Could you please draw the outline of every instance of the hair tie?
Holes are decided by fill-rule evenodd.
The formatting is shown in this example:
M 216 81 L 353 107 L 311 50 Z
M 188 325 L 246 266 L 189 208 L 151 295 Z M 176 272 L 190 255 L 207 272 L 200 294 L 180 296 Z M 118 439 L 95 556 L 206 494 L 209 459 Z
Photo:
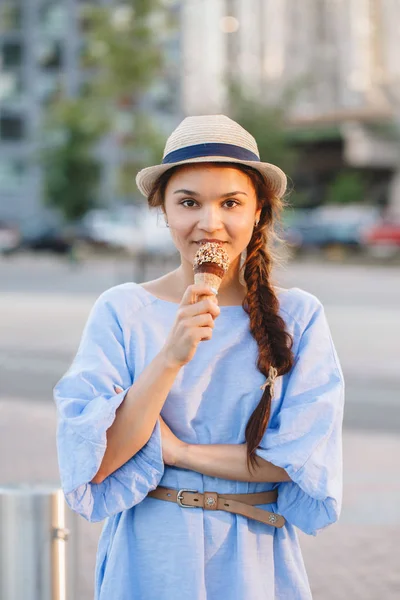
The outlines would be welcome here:
M 270 366 L 269 370 L 269 374 L 267 380 L 260 388 L 264 391 L 267 386 L 270 386 L 270 397 L 272 398 L 274 394 L 274 387 L 275 381 L 278 375 L 278 372 L 276 368 L 272 366 Z

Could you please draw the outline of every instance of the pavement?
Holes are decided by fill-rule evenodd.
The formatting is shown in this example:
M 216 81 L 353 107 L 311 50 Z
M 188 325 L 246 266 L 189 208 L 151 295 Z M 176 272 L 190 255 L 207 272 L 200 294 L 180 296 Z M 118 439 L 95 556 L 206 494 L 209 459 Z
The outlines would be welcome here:
M 279 284 L 285 287 L 295 285 L 314 293 L 324 304 L 346 379 L 346 403 L 343 434 L 344 464 L 344 493 L 342 514 L 338 523 L 323 530 L 315 537 L 299 533 L 304 558 L 315 600 L 400 600 L 400 552 L 398 546 L 400 535 L 400 402 L 400 278 L 397 269 L 366 266 L 313 265 L 297 263 L 279 271 Z M 143 281 L 129 262 L 112 261 L 90 261 L 80 267 L 47 258 L 17 258 L 0 262 L 0 484 L 59 482 L 55 440 L 56 424 L 55 408 L 51 400 L 51 390 L 72 359 L 88 313 L 96 297 L 107 287 L 130 280 Z M 92 600 L 94 570 L 97 542 L 102 526 L 77 517 L 79 525 L 79 553 L 78 600 Z M 145 279 L 155 278 L 156 274 L 149 273 Z
M 400 436 L 383 433 L 361 432 L 344 429 L 343 439 L 344 453 L 344 490 L 342 514 L 337 523 L 319 532 L 315 538 L 298 532 L 314 600 L 398 600 L 400 596 L 400 557 L 398 541 L 400 537 L 400 482 L 398 460 L 400 453 Z M 55 407 L 50 403 L 43 401 L 32 402 L 25 399 L 8 399 L 0 396 L 0 456 L 13 458 L 0 462 L 0 480 L 2 484 L 25 483 L 59 482 L 55 441 L 56 419 Z M 79 539 L 79 551 L 78 600 L 93 600 L 93 579 L 97 542 L 103 523 L 89 523 L 78 515 Z

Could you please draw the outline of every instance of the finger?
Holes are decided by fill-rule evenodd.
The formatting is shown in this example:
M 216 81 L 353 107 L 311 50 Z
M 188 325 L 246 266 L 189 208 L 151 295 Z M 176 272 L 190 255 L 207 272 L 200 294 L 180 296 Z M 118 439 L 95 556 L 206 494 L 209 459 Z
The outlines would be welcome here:
M 191 324 L 192 326 L 199 327 L 215 327 L 214 318 L 210 313 L 202 313 L 192 317 Z
M 121 393 L 123 390 L 124 389 L 117 385 L 114 385 L 114 389 L 117 393 Z
M 215 318 L 219 315 L 221 310 L 217 303 L 212 299 L 209 295 L 207 298 L 192 305 L 184 306 L 182 309 L 184 318 L 188 318 L 206 314 L 207 313 L 211 314 L 212 317 Z
M 186 290 L 181 301 L 181 305 L 188 305 L 196 303 L 199 295 L 203 295 L 211 297 L 215 297 L 217 290 L 208 285 L 204 284 L 191 284 Z

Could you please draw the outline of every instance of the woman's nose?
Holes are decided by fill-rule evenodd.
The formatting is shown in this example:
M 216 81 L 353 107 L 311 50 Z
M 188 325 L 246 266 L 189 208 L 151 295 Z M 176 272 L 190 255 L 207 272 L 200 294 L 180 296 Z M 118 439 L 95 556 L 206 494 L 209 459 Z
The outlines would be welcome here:
M 217 210 L 210 209 L 203 212 L 200 217 L 198 225 L 200 229 L 204 229 L 210 231 L 212 231 L 221 228 L 221 219 L 219 214 Z

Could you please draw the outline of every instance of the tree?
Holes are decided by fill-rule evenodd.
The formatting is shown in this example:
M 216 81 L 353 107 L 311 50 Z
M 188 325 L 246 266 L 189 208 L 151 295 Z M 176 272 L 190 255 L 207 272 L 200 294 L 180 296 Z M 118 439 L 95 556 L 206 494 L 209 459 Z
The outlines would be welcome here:
M 118 191 L 129 197 L 135 193 L 134 178 L 128 176 L 152 160 L 154 152 L 160 152 L 160 141 L 155 126 L 146 109 L 145 94 L 157 75 L 161 76 L 163 62 L 161 44 L 157 33 L 163 26 L 168 27 L 167 15 L 160 0 L 128 0 L 117 6 L 91 6 L 84 9 L 81 24 L 84 29 L 84 48 L 81 58 L 81 66 L 85 69 L 86 81 L 74 98 L 68 97 L 60 90 L 49 108 L 45 123 L 45 129 L 47 142 L 42 157 L 44 169 L 44 184 L 47 204 L 60 210 L 67 220 L 74 220 L 81 217 L 91 208 L 99 203 L 99 186 L 101 178 L 101 162 L 96 152 L 101 142 L 114 143 L 119 150 L 121 161 Z
M 359 203 L 363 202 L 365 194 L 365 184 L 361 175 L 355 172 L 347 171 L 341 171 L 328 186 L 326 191 L 325 202 L 328 204 L 344 204 Z
M 87 211 L 96 206 L 97 202 L 97 193 L 101 176 L 101 166 L 100 162 L 93 153 L 93 147 L 104 132 L 105 125 L 95 119 L 90 113 L 86 113 L 84 104 L 76 100 L 65 100 L 54 108 L 53 112 L 47 123 L 47 142 L 42 153 L 42 162 L 45 168 L 44 184 L 45 204 L 61 211 L 66 221 L 73 222 L 80 219 Z

